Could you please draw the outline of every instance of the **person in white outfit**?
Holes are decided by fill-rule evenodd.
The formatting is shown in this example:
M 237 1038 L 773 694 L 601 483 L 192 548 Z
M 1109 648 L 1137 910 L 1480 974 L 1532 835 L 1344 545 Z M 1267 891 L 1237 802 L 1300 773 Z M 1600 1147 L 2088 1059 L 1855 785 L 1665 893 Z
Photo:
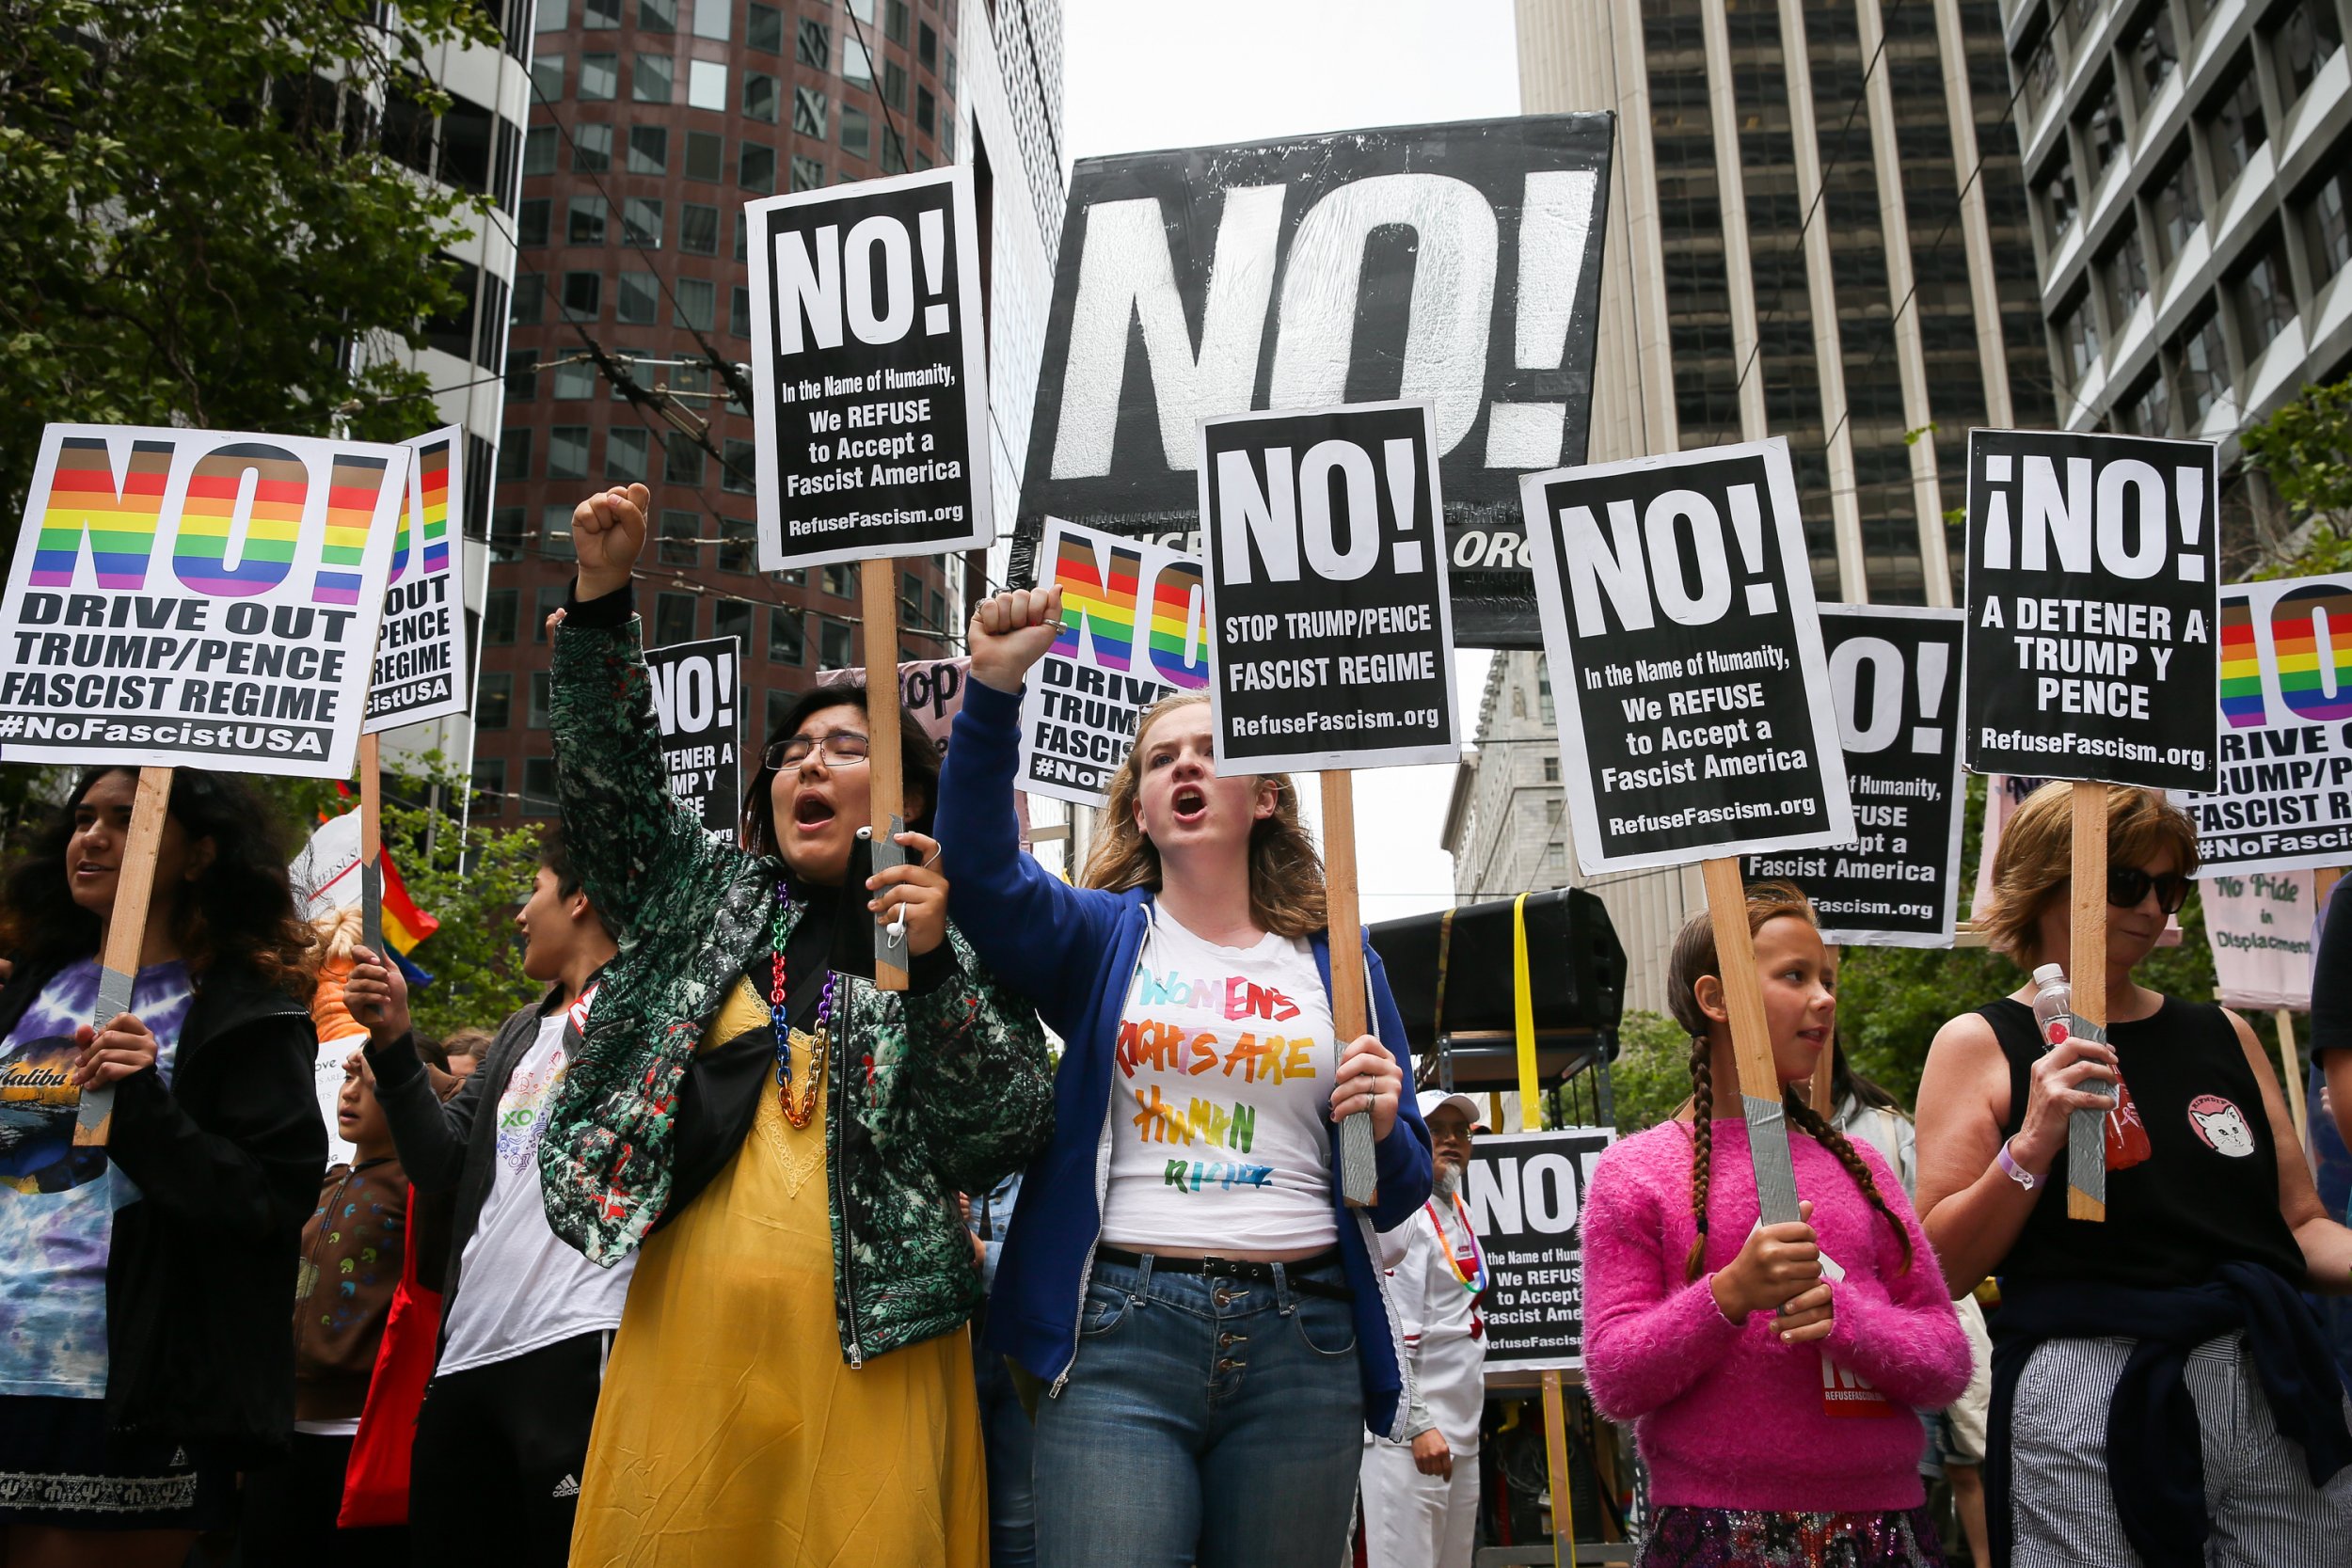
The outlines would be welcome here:
M 1435 1168 L 1432 1197 L 1408 1222 L 1381 1235 L 1381 1261 L 1390 1277 L 1412 1375 L 1406 1443 L 1367 1437 L 1359 1473 L 1366 1568 L 1470 1568 L 1480 1490 L 1478 1455 L 1484 1400 L 1484 1330 L 1476 1301 L 1487 1279 L 1485 1257 L 1459 1195 L 1478 1111 L 1469 1096 L 1432 1090 L 1418 1096 L 1431 1135 Z

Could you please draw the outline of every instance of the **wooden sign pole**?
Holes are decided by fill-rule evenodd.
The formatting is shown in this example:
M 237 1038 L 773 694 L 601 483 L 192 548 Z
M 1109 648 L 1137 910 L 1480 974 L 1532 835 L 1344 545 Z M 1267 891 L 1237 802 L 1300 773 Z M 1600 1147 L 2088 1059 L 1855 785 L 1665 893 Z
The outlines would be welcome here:
M 161 835 L 166 822 L 174 770 L 165 766 L 139 768 L 130 827 L 119 862 L 117 890 L 108 923 L 92 1027 L 102 1031 L 114 1017 L 131 1011 L 148 921 Z M 104 1147 L 109 1141 L 115 1089 L 111 1084 L 83 1089 L 72 1143 L 78 1147 Z
M 1342 1047 L 1368 1032 L 1368 1011 L 1361 940 L 1351 773 L 1336 769 L 1321 774 L 1327 910 L 1327 927 L 1331 973 L 1331 994 L 1335 1034 Z M 1375 1161 L 1370 1115 L 1359 1112 L 1344 1117 L 1341 1127 L 1341 1182 L 1343 1198 L 1352 1208 L 1370 1205 L 1375 1191 Z
M 369 732 L 359 737 L 358 755 L 361 820 L 360 869 L 361 873 L 360 906 L 363 945 L 382 962 L 390 962 L 382 939 L 383 881 L 382 878 L 380 735 Z
M 1554 1504 L 1553 1513 L 1554 1560 L 1558 1561 L 1558 1544 L 1566 1544 L 1567 1560 L 1572 1568 L 1578 1563 L 1576 1528 L 1573 1515 L 1572 1482 L 1566 1442 L 1565 1402 L 1562 1374 L 1556 1369 L 1542 1372 L 1543 1403 L 1549 1491 Z
M 2106 987 L 2108 853 L 2106 784 L 2077 781 L 2071 785 L 2073 865 L 2069 976 L 2074 1015 L 2105 1030 L 2108 1017 Z M 2068 1170 L 2068 1217 L 2095 1222 L 2105 1221 L 2105 1112 L 2081 1111 L 2070 1117 Z
M 893 560 L 873 558 L 861 563 L 860 574 L 869 725 L 869 834 L 874 873 L 906 863 L 907 853 L 894 839 L 904 829 L 898 661 L 898 573 Z M 909 947 L 904 922 L 876 917 L 874 986 L 884 992 L 908 990 Z
M 1702 874 L 1715 939 L 1718 974 L 1724 988 L 1739 1076 L 1739 1090 L 1754 1159 L 1762 1221 L 1766 1224 L 1792 1223 L 1801 1219 L 1788 1141 L 1784 1092 L 1772 1055 L 1747 916 L 1745 888 L 1738 857 L 1714 857 L 1702 862 Z
M 2278 1032 L 2284 1089 L 2298 1140 L 2309 1148 L 2309 1127 L 2305 1089 L 2295 1033 L 2293 1011 L 2282 1007 L 2276 1010 L 2274 1017 Z

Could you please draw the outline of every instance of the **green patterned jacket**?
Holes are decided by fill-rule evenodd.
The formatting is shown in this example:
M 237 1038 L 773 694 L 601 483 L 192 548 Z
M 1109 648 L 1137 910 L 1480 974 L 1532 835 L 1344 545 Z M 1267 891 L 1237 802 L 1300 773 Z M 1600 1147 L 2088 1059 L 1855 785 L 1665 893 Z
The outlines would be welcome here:
M 675 1174 L 679 1093 L 711 1021 L 753 958 L 771 950 L 771 920 L 782 863 L 713 840 L 668 788 L 636 617 L 610 626 L 582 607 L 553 636 L 551 718 L 559 799 L 572 862 L 620 951 L 604 971 L 574 1060 L 561 1082 L 539 1153 L 549 1226 L 591 1259 L 610 1265 L 628 1254 L 665 1214 Z M 1052 1084 L 1042 1034 L 1030 1005 L 995 983 L 951 927 L 955 973 L 927 991 L 884 994 L 861 979 L 846 984 L 826 1114 L 828 1197 L 834 1250 L 835 1310 L 843 1355 L 851 1365 L 959 1327 L 980 1301 L 977 1277 L 953 1195 L 984 1191 L 1042 1148 L 1052 1133 Z

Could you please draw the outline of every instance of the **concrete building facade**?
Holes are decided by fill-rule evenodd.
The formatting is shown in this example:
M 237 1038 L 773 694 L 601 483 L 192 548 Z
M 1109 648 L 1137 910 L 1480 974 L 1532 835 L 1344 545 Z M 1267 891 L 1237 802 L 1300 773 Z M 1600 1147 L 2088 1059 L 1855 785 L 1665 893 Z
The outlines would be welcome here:
M 2343 44 L 2352 9 L 2344 0 L 2143 0 L 2105 6 L 2092 0 L 2009 0 L 2006 23 L 2042 280 L 2041 306 L 2064 426 L 2219 441 L 2225 469 L 2236 461 L 2236 435 L 2312 383 L 2343 379 L 2352 364 L 2352 69 Z M 2247 492 L 2225 485 L 2225 516 L 2247 506 Z
M 637 583 L 649 645 L 732 636 L 743 651 L 746 749 L 761 745 L 771 721 L 823 670 L 864 663 L 854 565 L 760 575 L 755 568 L 754 423 L 723 370 L 751 356 L 744 201 L 962 161 L 976 167 L 995 431 L 990 457 L 1003 527 L 1013 514 L 1030 404 L 1060 215 L 1060 24 L 1057 0 L 540 0 L 516 230 L 518 252 L 477 694 L 474 812 L 497 821 L 552 813 L 545 614 L 563 600 L 573 573 L 568 516 L 583 494 L 637 480 L 655 489 L 655 530 Z M 900 658 L 952 654 L 979 564 L 933 558 L 900 562 Z

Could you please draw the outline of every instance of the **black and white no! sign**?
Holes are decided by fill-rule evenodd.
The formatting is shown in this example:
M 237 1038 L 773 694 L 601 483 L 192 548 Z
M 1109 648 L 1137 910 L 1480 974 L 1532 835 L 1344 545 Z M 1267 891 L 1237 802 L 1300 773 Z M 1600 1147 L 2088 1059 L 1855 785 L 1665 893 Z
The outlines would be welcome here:
M 985 546 L 993 537 L 980 279 L 971 168 L 957 166 L 754 201 L 745 207 L 753 311 L 759 565 L 762 569 L 932 553 Z
M 1779 439 L 1529 475 L 1521 490 L 1548 653 L 1561 704 L 1561 740 L 1579 862 L 1586 873 L 1680 863 L 1721 856 L 1826 847 L 1855 837 L 1846 772 L 1787 444 Z
M 1300 413 L 1252 414 L 1201 420 L 1200 479 L 1207 613 L 1212 634 L 1216 762 L 1248 771 L 1313 771 L 1459 760 L 1452 631 L 1431 404 L 1395 401 Z

